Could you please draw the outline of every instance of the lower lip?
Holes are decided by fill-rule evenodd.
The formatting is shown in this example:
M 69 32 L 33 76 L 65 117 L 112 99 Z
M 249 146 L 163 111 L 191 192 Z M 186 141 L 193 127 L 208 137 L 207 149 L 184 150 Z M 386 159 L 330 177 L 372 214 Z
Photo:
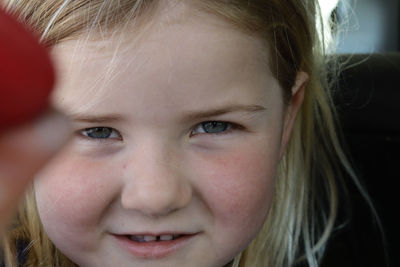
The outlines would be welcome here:
M 132 240 L 128 237 L 124 235 L 114 235 L 118 243 L 125 249 L 136 257 L 146 259 L 156 259 L 166 257 L 171 254 L 181 249 L 190 242 L 192 241 L 196 234 L 190 235 L 185 235 L 181 237 L 174 240 L 167 241 L 143 242 L 137 242 Z

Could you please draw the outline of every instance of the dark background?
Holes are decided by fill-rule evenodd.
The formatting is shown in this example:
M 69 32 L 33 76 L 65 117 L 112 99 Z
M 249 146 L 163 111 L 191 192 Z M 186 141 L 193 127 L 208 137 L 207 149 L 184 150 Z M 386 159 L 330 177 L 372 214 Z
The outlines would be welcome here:
M 334 99 L 338 109 L 349 153 L 358 174 L 373 201 L 383 227 L 384 235 L 380 232 L 377 220 L 373 216 L 370 208 L 355 186 L 347 178 L 350 195 L 351 204 L 345 202 L 341 203 L 340 220 L 345 225 L 336 231 L 328 247 L 326 257 L 321 266 L 326 267 L 371 267 L 400 267 L 400 228 L 399 208 L 400 188 L 397 181 L 400 181 L 400 0 L 346 0 L 336 8 L 336 15 L 339 23 L 347 27 L 346 33 L 340 32 L 336 35 L 338 52 L 342 54 L 339 61 L 343 63 L 343 71 L 335 88 Z

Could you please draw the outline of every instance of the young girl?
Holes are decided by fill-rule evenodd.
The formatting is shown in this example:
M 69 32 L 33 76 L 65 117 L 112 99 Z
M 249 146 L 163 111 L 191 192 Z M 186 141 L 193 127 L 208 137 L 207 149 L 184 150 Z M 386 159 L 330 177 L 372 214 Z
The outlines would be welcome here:
M 28 266 L 291 266 L 300 263 L 315 267 L 321 258 L 328 239 L 334 227 L 338 203 L 337 188 L 343 167 L 351 172 L 340 146 L 334 125 L 334 113 L 327 87 L 322 59 L 323 49 L 316 27 L 318 5 L 316 0 L 188 1 L 112 0 L 6 0 L 3 5 L 10 12 L 16 14 L 39 34 L 43 43 L 51 48 L 60 78 L 53 98 L 54 106 L 71 118 L 74 134 L 68 145 L 39 173 L 3 245 L 6 266 L 18 266 L 17 260 Z

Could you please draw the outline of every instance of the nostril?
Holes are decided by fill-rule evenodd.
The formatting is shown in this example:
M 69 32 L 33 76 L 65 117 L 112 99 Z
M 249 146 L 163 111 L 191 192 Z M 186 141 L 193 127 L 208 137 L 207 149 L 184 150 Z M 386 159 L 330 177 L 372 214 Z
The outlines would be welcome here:
M 189 205 L 192 198 L 192 190 L 191 185 L 180 177 L 176 177 L 166 185 L 165 181 L 162 183 L 154 183 L 160 179 L 154 179 L 146 180 L 140 177 L 134 178 L 124 184 L 120 197 L 121 204 L 124 209 L 128 209 L 135 210 L 150 217 L 157 217 L 172 213 Z

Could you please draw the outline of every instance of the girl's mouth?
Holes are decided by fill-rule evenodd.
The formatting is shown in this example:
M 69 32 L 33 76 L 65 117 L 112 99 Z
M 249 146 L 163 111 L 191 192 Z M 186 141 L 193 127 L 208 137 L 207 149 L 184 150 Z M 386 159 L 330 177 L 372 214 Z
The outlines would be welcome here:
M 196 237 L 201 233 L 181 234 L 173 234 L 167 233 L 165 234 L 145 234 L 123 235 L 114 235 L 119 245 L 131 254 L 138 258 L 147 259 L 154 259 L 166 257 L 178 251 L 183 249 L 188 246 L 197 239 Z
M 156 242 L 169 241 L 177 239 L 184 236 L 185 235 L 177 234 L 166 234 L 162 235 L 155 236 L 151 235 L 132 235 L 126 236 L 133 241 L 142 243 L 143 242 Z

